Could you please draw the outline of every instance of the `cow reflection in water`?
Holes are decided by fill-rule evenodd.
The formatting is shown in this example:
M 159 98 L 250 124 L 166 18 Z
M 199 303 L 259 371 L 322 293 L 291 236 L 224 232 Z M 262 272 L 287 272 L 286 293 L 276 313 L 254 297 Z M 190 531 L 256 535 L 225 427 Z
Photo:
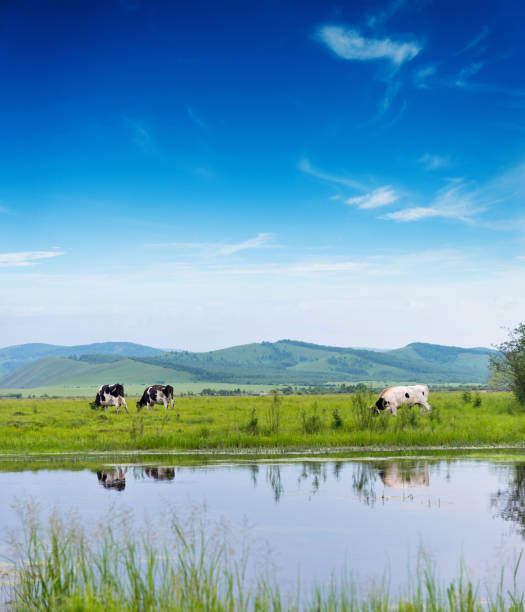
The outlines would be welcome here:
M 104 488 L 108 489 L 112 489 L 120 491 L 125 489 L 126 483 L 126 479 L 127 467 L 125 468 L 118 467 L 111 470 L 103 471 L 97 471 L 97 475 L 99 482 Z
M 396 463 L 388 464 L 385 469 L 381 469 L 379 473 L 381 480 L 385 486 L 398 489 L 403 488 L 424 488 L 429 486 L 429 466 L 427 462 L 413 466 L 406 466 Z
M 150 478 L 157 480 L 173 480 L 175 477 L 175 469 L 171 467 L 153 467 L 151 468 L 145 468 L 144 473 Z
M 429 486 L 429 462 L 390 462 L 386 463 L 370 462 L 364 462 L 356 464 L 352 477 L 352 487 L 354 492 L 361 501 L 369 505 L 373 505 L 377 502 L 378 496 L 376 490 L 378 476 L 385 487 L 396 489 L 424 488 Z M 384 495 L 381 499 L 386 499 Z

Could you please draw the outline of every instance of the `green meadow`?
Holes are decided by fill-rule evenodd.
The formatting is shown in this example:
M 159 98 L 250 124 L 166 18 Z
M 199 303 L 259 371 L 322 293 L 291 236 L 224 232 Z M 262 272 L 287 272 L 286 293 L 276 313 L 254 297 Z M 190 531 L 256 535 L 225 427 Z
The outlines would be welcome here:
M 357 447 L 402 448 L 522 445 L 525 438 L 525 414 L 510 393 L 494 393 L 444 392 L 431 394 L 432 414 L 420 413 L 419 409 L 403 407 L 396 417 L 386 414 L 375 416 L 369 408 L 376 396 L 366 393 L 313 396 L 197 397 L 176 398 L 174 408 L 166 411 L 161 405 L 149 410 L 137 411 L 133 398 L 128 398 L 129 414 L 122 410 L 118 416 L 112 406 L 108 411 L 92 409 L 87 399 L 0 399 L 0 453 L 72 452 L 154 450 L 218 450 L 223 451 L 244 449 L 313 450 Z

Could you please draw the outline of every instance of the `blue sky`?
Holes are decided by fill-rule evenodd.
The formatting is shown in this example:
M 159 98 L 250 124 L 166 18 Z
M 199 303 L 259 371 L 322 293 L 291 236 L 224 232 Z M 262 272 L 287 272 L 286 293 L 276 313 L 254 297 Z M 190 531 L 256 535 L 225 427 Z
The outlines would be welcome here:
M 203 350 L 245 342 L 291 338 L 336 345 L 390 347 L 416 340 L 468 346 L 499 342 L 506 328 L 523 320 L 525 309 L 525 45 L 522 34 L 525 6 L 519 2 L 450 2 L 394 0 L 390 2 L 191 2 L 124 0 L 48 2 L 12 1 L 0 6 L 0 278 L 0 345 L 39 341 L 69 344 L 105 340 L 131 340 L 157 346 Z

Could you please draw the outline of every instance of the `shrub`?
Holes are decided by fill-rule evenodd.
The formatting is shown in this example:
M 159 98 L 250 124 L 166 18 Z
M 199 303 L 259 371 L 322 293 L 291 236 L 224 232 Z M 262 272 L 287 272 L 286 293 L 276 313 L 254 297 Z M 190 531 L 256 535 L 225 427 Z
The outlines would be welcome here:
M 343 421 L 339 413 L 338 408 L 334 408 L 333 412 L 332 413 L 332 428 L 335 429 L 340 429 L 343 425 Z
M 307 416 L 306 412 L 303 409 L 302 416 L 302 424 L 304 433 L 309 434 L 319 433 L 322 428 L 322 422 L 317 412 L 318 405 L 316 401 L 313 405 L 313 411 L 311 415 Z
M 437 407 L 433 407 L 431 412 L 429 413 L 429 417 L 431 421 L 437 423 L 441 423 L 441 418 L 440 409 L 438 405 Z
M 252 407 L 250 419 L 244 427 L 244 431 L 251 434 L 256 434 L 258 431 L 258 419 L 256 415 L 256 409 Z
M 267 427 L 270 433 L 278 433 L 280 426 L 280 415 L 281 397 L 279 396 L 279 392 L 276 388 L 273 392 L 273 398 L 271 403 L 268 408 L 266 418 L 267 416 Z
M 462 394 L 462 398 L 463 402 L 468 403 L 472 402 L 472 394 L 470 390 L 465 390 Z
M 361 389 L 352 396 L 352 403 L 358 429 L 369 429 L 373 427 L 376 415 L 374 408 L 370 406 L 373 404 L 373 397 L 371 389 L 367 389 L 364 385 Z
M 473 406 L 476 407 L 480 407 L 482 404 L 482 399 L 480 394 L 478 393 L 477 392 L 474 396 L 473 401 Z

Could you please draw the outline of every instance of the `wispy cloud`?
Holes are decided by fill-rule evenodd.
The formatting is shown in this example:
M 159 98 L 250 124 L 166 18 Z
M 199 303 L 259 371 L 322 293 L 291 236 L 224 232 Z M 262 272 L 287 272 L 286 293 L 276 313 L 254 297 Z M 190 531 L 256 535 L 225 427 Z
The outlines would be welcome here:
M 318 39 L 331 49 L 338 56 L 347 60 L 364 61 L 387 60 L 397 67 L 414 58 L 422 49 L 421 43 L 414 41 L 400 42 L 387 37 L 382 39 L 364 37 L 355 29 L 328 25 L 320 28 L 317 34 Z
M 158 149 L 149 130 L 142 122 L 132 119 L 126 118 L 125 122 L 130 132 L 132 142 L 144 155 L 152 157 L 158 157 L 159 153 Z
M 399 198 L 393 189 L 389 186 L 383 186 L 365 195 L 356 197 L 352 197 L 346 200 L 347 204 L 357 205 L 360 209 L 368 209 L 382 207 L 396 202 Z
M 482 69 L 484 64 L 481 62 L 474 62 L 462 68 L 457 75 L 454 82 L 457 87 L 469 87 L 472 85 L 469 81 L 469 78 L 475 75 Z
M 378 103 L 376 115 L 361 124 L 361 127 L 366 127 L 371 126 L 379 122 L 390 109 L 400 89 L 400 81 L 387 81 L 387 84 L 384 96 Z M 404 100 L 402 104 L 401 109 L 394 119 L 389 123 L 391 124 L 399 119 L 406 109 L 406 100 Z
M 437 68 L 436 64 L 429 64 L 431 65 L 424 66 L 414 71 L 413 76 L 415 87 L 421 89 L 429 89 L 431 85 L 429 81 L 436 74 Z
M 275 248 L 276 245 L 272 244 L 275 239 L 275 235 L 271 233 L 260 233 L 253 237 L 241 242 L 225 245 L 219 249 L 219 254 L 224 255 L 230 255 L 242 251 L 252 249 L 271 248 Z
M 199 129 L 203 130 L 207 130 L 208 126 L 195 111 L 192 107 L 188 106 L 186 109 L 188 115 L 191 120 Z
M 30 251 L 22 252 L 0 253 L 0 267 L 24 267 L 36 265 L 41 260 L 42 260 L 51 258 L 66 254 L 61 251 L 54 250 L 52 251 Z
M 489 34 L 490 30 L 488 26 L 484 26 L 478 34 L 472 39 L 461 49 L 457 52 L 457 56 L 458 55 L 471 50 L 478 46 L 481 41 Z
M 475 216 L 487 209 L 488 201 L 479 190 L 470 188 L 463 180 L 458 179 L 438 193 L 431 205 L 427 207 L 421 206 L 411 207 L 384 215 L 380 218 L 401 222 L 412 222 L 432 218 L 441 218 L 454 219 L 466 222 L 471 222 Z
M 204 253 L 208 256 L 226 256 L 248 250 L 257 249 L 268 249 L 283 248 L 279 245 L 275 244 L 276 235 L 272 233 L 260 233 L 255 236 L 237 243 L 215 242 L 173 242 L 161 246 L 168 246 L 183 250 L 200 251 Z
M 386 254 L 361 257 L 337 257 L 273 263 L 262 263 L 246 265 L 215 265 L 195 269 L 204 272 L 219 272 L 224 275 L 253 276 L 289 277 L 306 275 L 331 273 L 335 276 L 345 277 L 350 276 L 356 279 L 369 279 L 373 276 L 384 278 L 391 276 L 405 276 L 410 274 L 415 270 L 423 268 L 428 272 L 430 268 L 436 269 L 457 269 L 458 265 L 465 267 L 470 265 L 471 253 L 450 249 L 431 250 L 406 253 L 394 252 Z
M 451 166 L 450 165 L 450 158 L 447 156 L 441 156 L 427 153 L 418 159 L 418 162 L 423 165 L 426 170 L 434 170 Z
M 384 9 L 376 13 L 369 16 L 367 20 L 367 25 L 371 28 L 376 28 L 382 25 L 396 13 L 400 10 L 407 4 L 407 0 L 394 0 L 386 5 Z
M 334 175 L 317 169 L 313 167 L 308 159 L 302 158 L 298 164 L 298 169 L 302 172 L 311 175 L 324 181 L 330 182 L 361 191 L 367 191 L 367 188 L 357 181 L 349 177 Z

